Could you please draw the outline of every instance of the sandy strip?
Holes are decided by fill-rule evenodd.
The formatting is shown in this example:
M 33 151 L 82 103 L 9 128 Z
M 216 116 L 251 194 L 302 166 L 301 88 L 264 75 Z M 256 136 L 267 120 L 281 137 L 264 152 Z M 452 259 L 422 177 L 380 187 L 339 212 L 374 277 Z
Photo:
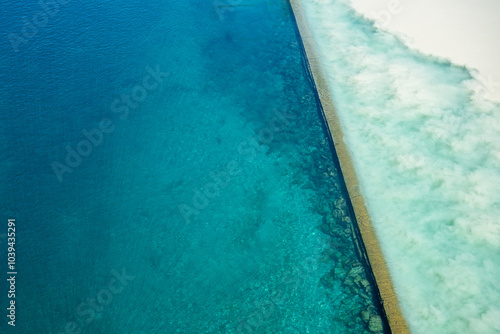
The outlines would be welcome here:
M 348 149 L 343 140 L 343 134 L 330 91 L 319 60 L 315 51 L 315 42 L 308 28 L 306 19 L 303 15 L 299 0 L 290 0 L 292 7 L 306 52 L 310 68 L 312 72 L 323 110 L 335 147 L 349 195 L 354 211 L 358 227 L 361 234 L 368 261 L 371 267 L 378 286 L 380 298 L 384 308 L 392 333 L 410 333 L 409 329 L 401 311 L 388 268 L 384 259 L 361 193 L 358 187 L 358 181 Z

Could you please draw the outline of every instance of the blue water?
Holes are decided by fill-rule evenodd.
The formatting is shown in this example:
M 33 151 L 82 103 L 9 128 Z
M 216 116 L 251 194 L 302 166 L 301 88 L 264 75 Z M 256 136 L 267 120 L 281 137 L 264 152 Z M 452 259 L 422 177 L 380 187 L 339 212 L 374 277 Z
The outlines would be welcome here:
M 37 2 L 8 4 L 0 15 L 3 35 L 0 45 L 0 132 L 1 214 L 2 259 L 6 259 L 7 218 L 16 218 L 16 304 L 16 328 L 9 327 L 2 313 L 1 333 L 94 333 L 353 333 L 372 332 L 379 313 L 365 269 L 359 262 L 350 236 L 350 218 L 329 142 L 323 128 L 314 89 L 309 77 L 287 1 L 229 2 L 173 1 L 146 2 L 70 2 L 47 8 L 50 14 L 36 31 L 23 30 L 24 18 L 31 22 L 41 9 Z M 6 314 L 8 286 L 2 278 L 0 306 Z

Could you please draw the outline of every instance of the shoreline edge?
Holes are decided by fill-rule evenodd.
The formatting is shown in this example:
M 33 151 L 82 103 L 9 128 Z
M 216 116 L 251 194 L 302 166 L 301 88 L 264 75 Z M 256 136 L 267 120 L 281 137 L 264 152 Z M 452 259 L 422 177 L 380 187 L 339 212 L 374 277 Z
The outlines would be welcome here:
M 343 133 L 327 80 L 316 52 L 313 37 L 309 29 L 301 7 L 300 0 L 290 0 L 291 8 L 298 28 L 309 66 L 323 111 L 323 116 L 333 142 L 335 150 L 354 213 L 356 223 L 361 241 L 354 236 L 357 248 L 370 266 L 378 289 L 379 298 L 385 313 L 391 332 L 395 334 L 409 334 L 410 330 L 403 316 L 387 265 L 384 258 L 374 230 L 362 195 L 359 189 L 359 184 L 348 149 L 343 140 Z

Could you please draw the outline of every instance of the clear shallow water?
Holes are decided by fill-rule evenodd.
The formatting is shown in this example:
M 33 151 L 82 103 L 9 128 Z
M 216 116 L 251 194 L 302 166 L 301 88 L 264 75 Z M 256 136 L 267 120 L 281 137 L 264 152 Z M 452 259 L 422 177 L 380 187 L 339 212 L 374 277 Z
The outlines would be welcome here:
M 467 69 L 411 50 L 393 36 L 375 29 L 373 24 L 354 12 L 347 1 L 302 1 L 334 98 L 367 204 L 383 250 L 394 278 L 394 282 L 411 329 L 415 333 L 500 333 L 500 286 L 498 278 L 500 274 L 500 200 L 499 196 L 500 176 L 499 105 L 485 100 L 473 90 L 478 84 Z
M 14 48 L 8 36 L 1 41 L 0 131 L 3 143 L 0 155 L 2 219 L 17 218 L 18 305 L 15 331 L 23 333 L 59 333 L 65 330 L 86 333 L 350 333 L 377 332 L 377 312 L 365 271 L 357 259 L 350 237 L 350 222 L 328 141 L 323 131 L 313 88 L 309 84 L 288 3 L 259 1 L 228 9 L 224 4 L 178 1 L 86 4 L 71 1 L 53 10 L 46 25 Z M 23 17 L 32 18 L 39 10 L 38 4 L 16 4 L 2 13 L 3 31 L 23 36 Z M 2 321 L 2 331 L 15 332 Z M 8 290 L 2 279 L 1 291 Z M 0 255 L 7 257 L 3 246 Z

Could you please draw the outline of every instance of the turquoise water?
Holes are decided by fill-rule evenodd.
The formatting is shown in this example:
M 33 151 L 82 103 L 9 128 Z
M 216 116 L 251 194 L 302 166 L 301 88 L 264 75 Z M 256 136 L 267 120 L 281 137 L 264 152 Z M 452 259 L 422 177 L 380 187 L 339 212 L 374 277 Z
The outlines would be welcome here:
M 12 4 L 1 14 L 3 31 L 11 32 L 1 42 L 0 134 L 3 144 L 0 153 L 2 220 L 16 218 L 17 304 L 15 329 L 7 325 L 4 314 L 0 329 L 8 333 L 190 333 L 346 333 L 381 332 L 381 323 L 367 273 L 358 260 L 351 239 L 349 210 L 324 128 L 288 2 L 258 0 L 238 3 L 185 1 L 114 2 L 92 3 L 70 2 L 47 8 L 46 22 L 30 33 L 23 24 L 41 10 L 38 3 Z M 5 279 L 1 279 L 2 310 L 7 307 Z M 6 237 L 2 234 L 2 259 L 6 259 Z

